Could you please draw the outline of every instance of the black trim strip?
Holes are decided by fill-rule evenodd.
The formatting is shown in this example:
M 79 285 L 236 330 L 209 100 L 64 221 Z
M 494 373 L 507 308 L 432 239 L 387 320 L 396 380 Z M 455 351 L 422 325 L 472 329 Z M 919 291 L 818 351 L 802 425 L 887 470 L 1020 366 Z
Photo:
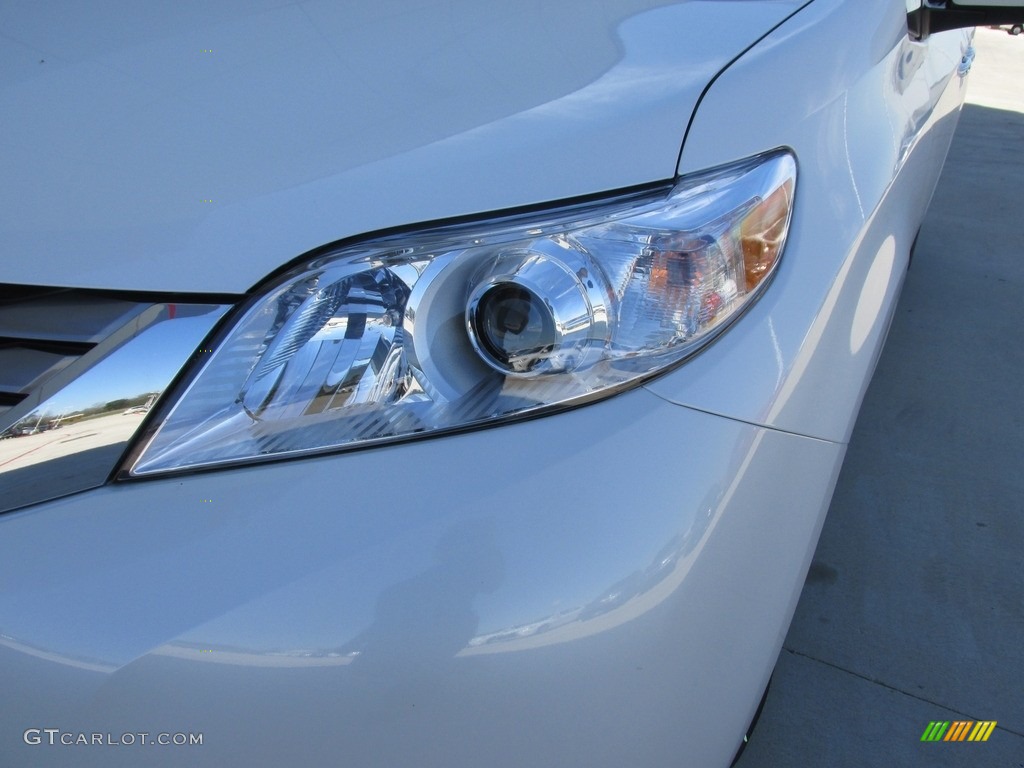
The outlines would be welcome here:
M 54 340 L 36 337 L 28 338 L 0 336 L 0 350 L 15 348 L 27 349 L 54 354 L 79 357 L 90 351 L 96 345 L 89 342 L 78 342 Z
M 120 289 L 106 289 L 48 286 L 0 283 L 0 305 L 18 303 L 64 294 L 123 300 L 137 303 L 156 304 L 164 303 L 199 304 L 235 304 L 244 298 L 243 294 L 185 292 L 166 292 Z

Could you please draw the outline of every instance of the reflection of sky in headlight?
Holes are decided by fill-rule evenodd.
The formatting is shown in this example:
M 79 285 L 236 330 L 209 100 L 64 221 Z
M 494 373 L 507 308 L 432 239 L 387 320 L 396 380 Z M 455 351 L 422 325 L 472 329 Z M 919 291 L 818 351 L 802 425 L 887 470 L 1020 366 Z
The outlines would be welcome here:
M 388 268 L 364 271 L 329 283 L 330 273 L 320 276 L 318 291 L 308 280 L 299 282 L 278 297 L 275 322 L 266 333 L 263 355 L 241 389 L 239 401 L 252 418 L 293 418 L 367 400 L 373 392 L 380 396 L 380 378 L 366 374 L 379 374 L 392 354 L 393 342 L 401 340 L 400 323 L 410 289 Z M 392 378 L 389 385 L 395 390 L 403 386 L 399 378 Z

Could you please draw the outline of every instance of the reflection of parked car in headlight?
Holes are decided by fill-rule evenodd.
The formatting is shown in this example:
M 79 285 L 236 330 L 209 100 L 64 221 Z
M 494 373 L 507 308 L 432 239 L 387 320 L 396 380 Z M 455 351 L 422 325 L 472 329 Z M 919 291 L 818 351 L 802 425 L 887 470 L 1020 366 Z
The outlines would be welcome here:
M 60 765 L 72 750 L 9 734 L 37 724 L 82 733 L 203 732 L 203 748 L 76 748 L 75 766 L 158 763 L 203 766 L 728 766 L 754 718 L 799 595 L 848 440 L 964 98 L 973 33 L 937 30 L 945 16 L 907 15 L 906 0 L 490 3 L 345 3 L 81 4 L 54 15 L 31 3 L 5 12 L 0 195 L 0 339 L 19 341 L 0 350 L 0 433 L 11 437 L 70 413 L 75 427 L 0 448 L 0 678 L 4 683 L 0 765 Z

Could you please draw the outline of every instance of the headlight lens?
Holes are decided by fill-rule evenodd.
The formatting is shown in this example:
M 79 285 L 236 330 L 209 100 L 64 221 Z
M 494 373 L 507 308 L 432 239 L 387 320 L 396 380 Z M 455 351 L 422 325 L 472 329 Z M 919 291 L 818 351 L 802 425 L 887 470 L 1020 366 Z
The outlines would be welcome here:
M 490 222 L 445 227 L 347 246 L 289 272 L 253 300 L 181 394 L 135 460 L 130 473 L 135 476 L 353 447 L 495 422 L 606 396 L 673 366 L 712 338 L 755 297 L 779 262 L 792 210 L 796 170 L 792 155 L 779 151 L 679 181 L 673 188 Z

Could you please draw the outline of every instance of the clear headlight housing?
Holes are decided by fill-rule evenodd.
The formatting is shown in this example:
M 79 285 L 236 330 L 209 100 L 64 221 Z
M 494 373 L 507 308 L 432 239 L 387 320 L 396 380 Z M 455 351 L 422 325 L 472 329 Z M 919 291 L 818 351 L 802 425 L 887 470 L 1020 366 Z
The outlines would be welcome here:
M 340 248 L 288 272 L 251 301 L 174 402 L 129 470 L 135 476 L 357 447 L 493 423 L 594 400 L 633 386 L 675 365 L 713 338 L 757 296 L 780 259 L 792 210 L 796 168 L 791 154 L 779 151 L 681 180 L 674 187 L 547 211 L 385 237 Z

